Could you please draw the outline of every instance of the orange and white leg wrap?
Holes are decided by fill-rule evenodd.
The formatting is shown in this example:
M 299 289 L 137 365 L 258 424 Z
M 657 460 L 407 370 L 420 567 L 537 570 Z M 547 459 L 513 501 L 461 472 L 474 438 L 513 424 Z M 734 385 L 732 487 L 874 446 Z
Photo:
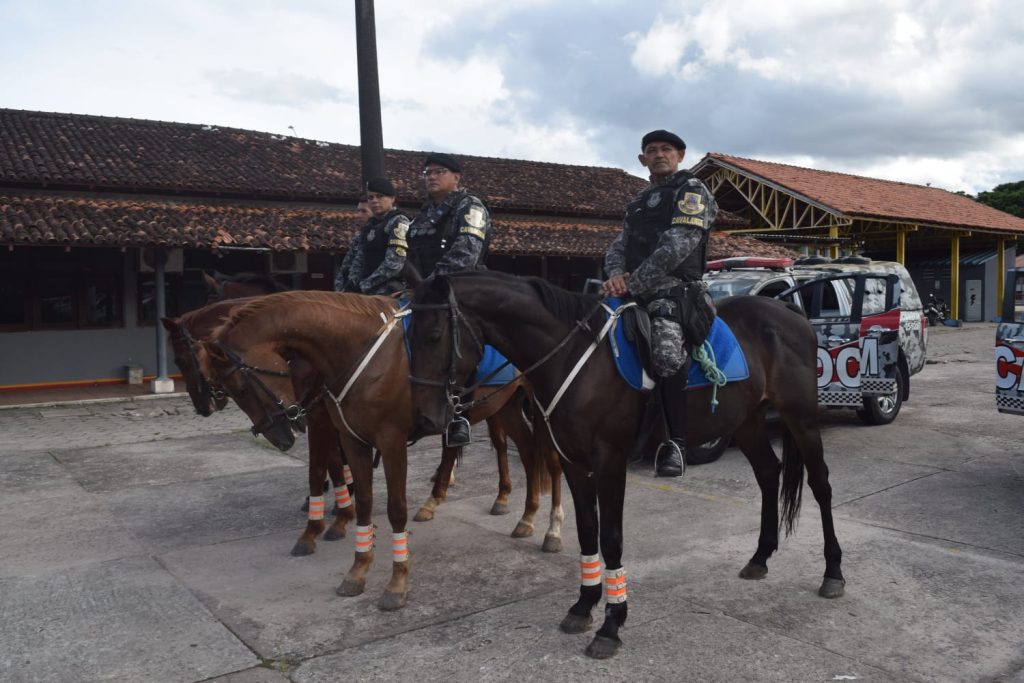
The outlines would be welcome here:
M 350 467 L 347 465 L 343 465 L 343 476 L 346 486 L 352 485 L 353 481 L 353 477 L 352 476 Z
M 310 496 L 308 506 L 308 520 L 324 520 L 324 496 Z
M 335 488 L 335 500 L 336 508 L 344 508 L 349 507 L 353 504 L 350 495 L 347 485 L 343 485 Z
M 626 572 L 624 568 L 620 568 L 613 570 L 605 570 L 604 574 L 605 578 L 605 584 L 606 602 L 610 604 L 622 603 L 626 602 L 627 593 L 626 586 Z
M 409 557 L 408 542 L 408 532 L 392 533 L 392 541 L 393 561 L 397 563 L 408 561 Z
M 355 533 L 355 552 L 360 553 L 370 552 L 373 548 L 374 542 L 374 528 L 372 525 L 366 526 L 361 526 L 357 525 Z
M 581 584 L 584 586 L 601 586 L 601 563 L 599 555 L 580 555 Z

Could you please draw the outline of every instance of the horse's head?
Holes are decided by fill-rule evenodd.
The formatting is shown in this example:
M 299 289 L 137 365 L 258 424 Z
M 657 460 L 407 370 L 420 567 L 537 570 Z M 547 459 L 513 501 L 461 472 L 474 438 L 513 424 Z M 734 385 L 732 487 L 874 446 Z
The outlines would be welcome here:
M 200 370 L 197 355 L 197 343 L 190 333 L 187 324 L 180 318 L 165 318 L 160 319 L 168 334 L 176 365 L 182 372 L 190 398 L 197 413 L 208 418 L 213 412 L 224 409 L 228 397 L 221 391 L 210 383 Z
M 211 304 L 223 299 L 223 294 L 221 282 L 215 277 L 203 270 L 203 280 L 206 288 L 207 296 L 207 304 Z
M 443 432 L 459 411 L 462 390 L 473 375 L 483 353 L 482 338 L 479 325 L 460 308 L 450 280 L 444 276 L 425 280 L 417 286 L 412 301 L 412 322 L 408 331 L 411 356 L 412 399 L 414 412 L 414 437 Z
M 256 345 L 246 350 L 244 358 L 221 340 L 199 342 L 198 360 L 201 372 L 218 383 L 252 421 L 254 434 L 261 434 L 276 447 L 283 451 L 290 449 L 295 440 L 293 429 L 305 429 L 305 408 L 296 400 L 288 360 L 269 344 Z

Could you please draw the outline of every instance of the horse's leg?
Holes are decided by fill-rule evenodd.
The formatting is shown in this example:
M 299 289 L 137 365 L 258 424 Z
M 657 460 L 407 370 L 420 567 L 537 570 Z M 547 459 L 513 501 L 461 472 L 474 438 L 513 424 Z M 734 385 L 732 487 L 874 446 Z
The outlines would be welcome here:
M 365 590 L 366 575 L 374 559 L 373 545 L 374 531 L 372 523 L 373 496 L 372 491 L 372 448 L 351 439 L 345 439 L 343 446 L 353 478 L 355 486 L 356 529 L 355 536 L 355 555 L 353 564 L 336 591 L 338 595 L 347 597 L 361 594 Z
M 355 518 L 350 489 L 348 483 L 351 479 L 351 474 L 345 459 L 337 433 L 332 426 L 328 465 L 328 473 L 334 485 L 335 501 L 334 520 L 325 533 L 323 539 L 329 541 L 338 540 L 345 537 L 347 524 Z
M 509 513 L 508 503 L 512 485 L 508 461 L 508 433 L 500 420 L 493 416 L 486 420 L 490 440 L 495 452 L 499 475 L 499 491 L 490 511 L 491 515 L 504 515 Z M 515 401 L 509 401 L 506 406 L 510 403 L 515 403 Z M 530 530 L 532 534 L 532 524 Z
M 309 454 L 308 477 L 309 491 L 307 521 L 307 526 L 291 550 L 292 556 L 302 556 L 314 554 L 316 545 L 316 539 L 325 529 L 324 516 L 325 505 L 324 498 L 324 484 L 329 456 L 328 445 L 322 437 L 321 430 L 313 425 L 317 424 L 312 422 L 309 431 Z M 336 435 L 334 428 L 330 427 L 328 437 Z
M 548 469 L 551 486 L 550 494 L 551 500 L 551 508 L 549 516 L 549 527 L 542 546 L 543 552 L 561 552 L 563 545 L 561 535 L 561 529 L 564 518 L 564 513 L 561 501 L 561 484 L 562 472 L 557 453 L 552 449 L 545 449 L 545 465 Z
M 418 522 L 434 520 L 435 510 L 445 500 L 456 460 L 461 450 L 459 447 L 443 447 L 441 461 L 434 478 L 431 495 L 417 512 L 413 519 Z
M 597 453 L 597 462 L 607 463 L 606 467 L 594 475 L 598 480 L 598 499 L 600 519 L 600 546 L 605 565 L 604 578 L 606 593 L 605 620 L 585 651 L 587 655 L 599 659 L 612 657 L 622 644 L 618 634 L 627 617 L 626 571 L 622 566 L 623 537 L 622 528 L 626 470 L 625 458 L 615 458 Z
M 381 609 L 387 611 L 396 610 L 405 606 L 408 592 L 409 550 L 408 546 L 406 492 L 407 463 L 406 434 L 398 433 L 378 442 L 382 454 L 388 494 L 387 512 L 392 531 L 392 574 L 387 587 L 378 604 Z
M 597 497 L 593 479 L 577 467 L 570 465 L 565 471 L 565 477 L 571 492 L 576 516 L 577 533 L 581 551 L 581 578 L 580 597 L 570 609 L 560 625 L 562 631 L 573 634 L 586 632 L 592 622 L 592 609 L 600 600 L 602 596 L 600 561 L 598 546 L 598 532 Z
M 819 506 L 823 531 L 826 566 L 823 581 L 817 593 L 826 598 L 838 598 L 844 594 L 845 582 L 841 569 L 842 552 L 835 533 L 831 504 L 832 491 L 828 479 L 829 472 L 823 456 L 823 449 L 819 429 L 815 421 L 798 417 L 791 420 L 784 417 L 785 425 L 783 436 L 784 463 L 795 457 L 796 461 L 788 466 L 799 468 L 801 459 L 807 473 L 807 481 Z M 797 471 L 787 476 L 788 467 L 784 465 L 783 486 L 785 497 L 788 479 L 797 478 L 796 486 L 802 485 Z
M 761 511 L 760 530 L 756 552 L 738 575 L 744 579 L 762 579 L 768 574 L 767 562 L 778 546 L 778 491 L 781 466 L 771 445 L 762 414 L 758 414 L 749 418 L 735 433 L 735 441 L 751 465 L 761 493 Z

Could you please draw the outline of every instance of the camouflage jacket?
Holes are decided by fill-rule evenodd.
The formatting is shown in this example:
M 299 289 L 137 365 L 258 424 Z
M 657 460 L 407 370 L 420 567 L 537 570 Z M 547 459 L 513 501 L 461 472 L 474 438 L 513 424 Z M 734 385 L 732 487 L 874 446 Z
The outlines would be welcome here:
M 386 252 L 382 261 L 373 272 L 364 274 L 365 253 L 363 235 L 365 231 L 360 232 L 353 244 L 354 255 L 349 267 L 348 280 L 357 284 L 360 291 L 366 294 L 390 294 L 394 289 L 387 286 L 391 282 L 399 279 L 399 275 L 405 263 L 408 247 L 406 240 L 409 224 L 409 218 L 396 210 L 387 215 L 373 218 L 368 224 L 378 224 L 386 221 L 381 230 L 381 238 L 388 240 Z

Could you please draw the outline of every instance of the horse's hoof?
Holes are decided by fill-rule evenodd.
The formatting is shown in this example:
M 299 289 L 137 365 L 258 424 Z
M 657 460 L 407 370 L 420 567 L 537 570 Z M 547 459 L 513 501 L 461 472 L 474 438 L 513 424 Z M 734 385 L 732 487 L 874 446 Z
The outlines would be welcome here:
M 505 515 L 509 513 L 509 509 L 507 504 L 503 503 L 495 502 L 490 510 L 490 514 L 496 516 L 501 515 Z
M 419 522 L 423 522 L 430 521 L 434 519 L 434 512 L 425 508 L 420 508 L 417 512 L 413 518 L 413 521 Z
M 743 568 L 739 574 L 740 578 L 748 580 L 758 580 L 763 579 L 767 576 L 768 570 L 766 566 L 748 562 L 748 564 Z
M 380 598 L 378 605 L 382 611 L 396 611 L 406 606 L 406 593 L 398 593 L 385 591 Z
M 845 591 L 845 580 L 826 577 L 818 591 L 818 595 L 824 598 L 831 599 L 841 597 Z
M 561 536 L 546 535 L 542 545 L 542 551 L 548 553 L 557 553 L 562 551 L 563 547 Z
M 533 535 L 534 527 L 532 524 L 521 521 L 520 520 L 510 536 L 516 538 L 525 538 Z
M 360 595 L 364 592 L 365 582 L 357 582 L 346 578 L 336 590 L 336 594 L 342 597 L 352 597 Z
M 297 542 L 290 552 L 291 556 L 307 556 L 315 553 L 315 544 L 309 543 Z
M 571 634 L 577 634 L 586 632 L 592 624 L 593 619 L 591 615 L 581 616 L 575 615 L 570 613 L 564 618 L 560 624 L 560 628 L 564 633 Z
M 617 638 L 610 638 L 603 636 L 595 636 L 586 649 L 585 654 L 590 657 L 597 659 L 606 659 L 614 656 L 621 645 L 621 641 Z
M 336 541 L 346 537 L 346 531 L 344 527 L 339 528 L 332 526 L 327 529 L 322 538 L 326 541 Z

